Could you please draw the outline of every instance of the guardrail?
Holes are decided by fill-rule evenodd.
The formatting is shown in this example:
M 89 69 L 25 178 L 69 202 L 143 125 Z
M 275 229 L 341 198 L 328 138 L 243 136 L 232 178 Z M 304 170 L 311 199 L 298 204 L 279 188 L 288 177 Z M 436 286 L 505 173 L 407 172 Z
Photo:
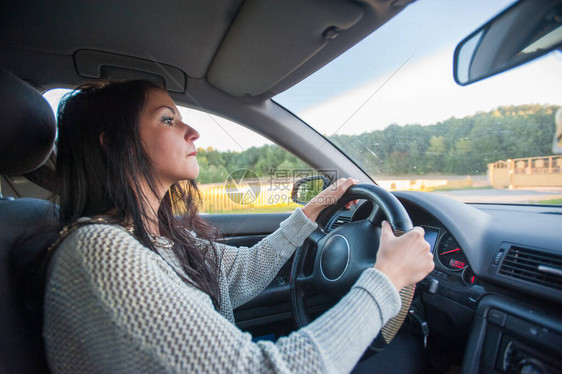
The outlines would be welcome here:
M 198 186 L 202 199 L 200 212 L 214 213 L 247 209 L 282 207 L 292 210 L 299 206 L 291 201 L 292 183 L 278 182 L 273 183 L 269 182 L 260 184 L 259 180 L 235 185 L 228 185 L 224 183 L 202 184 Z M 401 191 L 405 190 L 416 191 L 432 191 L 438 189 L 455 189 L 470 188 L 474 185 L 470 175 L 465 177 L 447 178 L 436 178 L 418 179 L 414 178 L 390 179 L 377 179 L 379 186 L 391 191 Z
M 199 188 L 202 199 L 202 203 L 200 207 L 200 211 L 210 213 L 222 211 L 240 210 L 241 209 L 280 206 L 286 205 L 288 209 L 298 206 L 293 203 L 290 197 L 292 188 L 292 184 L 261 185 L 258 180 L 254 183 L 242 183 L 235 186 L 222 184 L 214 184 L 200 185 Z
M 457 178 L 453 179 L 445 177 L 441 178 L 432 178 L 418 179 L 414 178 L 400 179 L 377 179 L 376 181 L 379 186 L 391 191 L 428 191 L 452 189 L 458 189 L 473 188 L 473 183 L 472 179 L 469 175 L 465 177 Z
M 542 187 L 562 187 L 562 155 L 548 156 L 522 158 L 503 160 L 488 164 L 488 177 L 491 185 L 495 188 Z

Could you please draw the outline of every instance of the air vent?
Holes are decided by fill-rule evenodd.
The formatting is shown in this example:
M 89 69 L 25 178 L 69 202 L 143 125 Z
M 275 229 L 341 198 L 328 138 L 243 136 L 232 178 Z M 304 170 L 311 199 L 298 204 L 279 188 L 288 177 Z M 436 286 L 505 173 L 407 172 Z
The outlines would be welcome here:
M 334 230 L 340 226 L 344 224 L 348 223 L 351 221 L 351 217 L 342 216 L 338 216 L 332 223 L 328 231 L 329 232 Z
M 509 250 L 500 268 L 499 273 L 503 275 L 523 280 L 562 291 L 562 256 L 556 255 L 516 246 L 512 246 Z

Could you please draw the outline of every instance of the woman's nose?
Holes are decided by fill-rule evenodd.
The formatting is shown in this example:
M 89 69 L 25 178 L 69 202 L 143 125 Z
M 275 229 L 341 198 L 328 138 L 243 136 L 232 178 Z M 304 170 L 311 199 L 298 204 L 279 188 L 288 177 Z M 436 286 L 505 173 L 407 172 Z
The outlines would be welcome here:
M 188 125 L 184 123 L 186 127 L 185 139 L 192 142 L 196 140 L 200 137 L 200 135 L 195 129 Z

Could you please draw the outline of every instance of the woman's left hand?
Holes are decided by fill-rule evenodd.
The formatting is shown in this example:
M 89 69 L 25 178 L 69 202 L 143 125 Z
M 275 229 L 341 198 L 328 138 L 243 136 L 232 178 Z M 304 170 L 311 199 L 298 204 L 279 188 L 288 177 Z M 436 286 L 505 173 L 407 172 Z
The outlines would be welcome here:
M 359 183 L 358 180 L 351 178 L 340 178 L 335 182 L 309 201 L 302 209 L 304 213 L 308 216 L 310 220 L 315 221 L 320 213 L 329 206 L 335 204 L 351 186 Z M 357 204 L 358 200 L 353 200 L 346 203 L 345 208 L 349 209 L 352 205 Z

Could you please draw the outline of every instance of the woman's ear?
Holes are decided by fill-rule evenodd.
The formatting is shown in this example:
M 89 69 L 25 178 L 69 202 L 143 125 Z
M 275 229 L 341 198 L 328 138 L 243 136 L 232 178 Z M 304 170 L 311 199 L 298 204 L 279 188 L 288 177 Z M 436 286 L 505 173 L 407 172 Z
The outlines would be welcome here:
M 105 133 L 103 132 L 101 132 L 99 138 L 100 145 L 103 147 L 104 145 L 104 139 Z

